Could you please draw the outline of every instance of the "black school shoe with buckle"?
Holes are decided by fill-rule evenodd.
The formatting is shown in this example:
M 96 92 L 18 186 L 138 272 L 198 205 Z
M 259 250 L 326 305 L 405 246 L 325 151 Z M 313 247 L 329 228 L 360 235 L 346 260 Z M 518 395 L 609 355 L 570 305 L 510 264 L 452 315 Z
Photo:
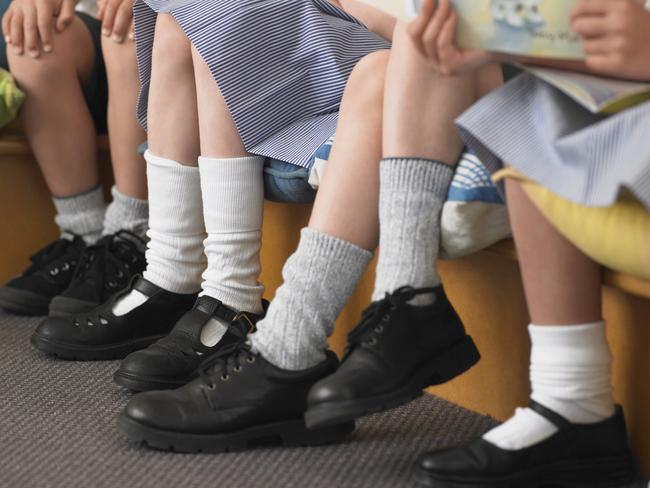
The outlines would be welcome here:
M 70 284 L 82 254 L 86 250 L 86 245 L 81 237 L 65 232 L 62 237 L 45 247 L 30 258 L 31 264 L 27 270 L 20 276 L 12 280 L 0 289 L 0 307 L 10 312 L 31 316 L 46 315 L 51 301 L 56 296 L 65 290 Z
M 49 308 L 49 316 L 62 316 L 85 313 L 104 303 L 113 295 L 128 285 L 132 277 L 143 272 L 146 266 L 145 254 L 146 244 L 144 240 L 129 231 L 122 230 L 114 234 L 102 237 L 95 245 L 89 246 L 82 256 L 73 278 L 68 287 L 52 299 Z
M 504 450 L 480 438 L 466 446 L 425 454 L 416 463 L 415 477 L 422 486 L 440 488 L 548 488 L 628 488 L 641 479 L 637 465 L 628 443 L 626 427 L 622 409 L 618 407 L 615 414 L 610 418 L 596 424 L 573 424 L 558 414 L 533 401 L 531 408 L 554 424 L 559 430 L 553 436 L 535 445 L 519 450 Z
M 335 371 L 339 361 L 333 353 L 328 353 L 325 361 L 310 369 L 302 371 L 289 371 L 277 368 L 249 349 L 243 340 L 221 347 L 218 352 L 202 364 L 199 377 L 179 389 L 139 393 L 132 398 L 118 420 L 118 425 L 131 441 L 144 444 L 157 449 L 181 452 L 217 452 L 234 451 L 272 444 L 291 446 L 319 445 L 343 441 L 354 428 L 353 421 L 315 430 L 307 429 L 304 420 L 307 393 L 315 382 Z M 240 320 L 229 327 L 241 327 L 240 336 L 245 338 L 249 325 L 246 320 Z
M 250 333 L 254 330 L 255 324 L 263 315 L 235 311 L 216 299 L 208 296 L 203 296 L 198 298 L 193 308 L 182 317 L 167 336 L 143 350 L 134 353 L 125 358 L 114 375 L 115 383 L 134 391 L 158 390 L 178 388 L 196 378 L 199 366 L 204 359 L 217 351 L 225 343 L 231 339 L 228 333 L 214 346 L 210 347 L 203 344 L 200 339 L 202 329 L 210 319 L 217 318 L 228 324 L 234 321 L 241 321 L 248 324 Z M 263 302 L 264 310 L 268 306 L 268 302 Z
M 117 293 L 103 304 L 87 313 L 63 317 L 49 317 L 38 326 L 31 339 L 32 345 L 39 350 L 63 359 L 76 360 L 98 360 L 119 359 L 136 350 L 146 347 L 167 334 L 176 322 L 192 305 L 196 298 L 196 294 L 178 294 L 167 291 L 136 275 L 125 290 Z M 123 315 L 117 316 L 112 312 L 118 301 L 133 290 L 137 290 L 148 298 L 144 303 Z
M 360 324 L 349 334 L 347 351 L 337 372 L 316 384 L 309 393 L 306 420 L 308 427 L 317 427 L 350 420 L 392 408 L 408 402 L 421 395 L 424 388 L 444 383 L 463 373 L 479 361 L 480 355 L 470 336 L 466 332 L 458 316 L 445 295 L 443 287 L 415 289 L 409 287 L 403 287 L 370 306 L 364 313 Z M 432 306 L 414 306 L 406 303 L 417 295 L 432 294 L 436 297 Z

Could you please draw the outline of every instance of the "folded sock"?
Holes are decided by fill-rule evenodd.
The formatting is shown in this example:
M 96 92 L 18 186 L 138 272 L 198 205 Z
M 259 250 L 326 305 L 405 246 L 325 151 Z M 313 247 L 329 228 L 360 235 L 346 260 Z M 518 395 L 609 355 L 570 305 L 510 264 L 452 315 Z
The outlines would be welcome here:
M 261 235 L 264 199 L 263 170 L 264 158 L 259 156 L 250 156 L 237 158 L 199 158 L 200 181 L 203 198 L 203 214 L 207 236 L 204 242 L 205 253 L 207 257 L 207 267 L 203 275 L 202 290 L 201 295 L 207 295 L 217 299 L 235 310 L 259 313 L 263 310 L 261 300 L 264 289 L 258 280 L 261 268 L 260 259 Z M 218 335 L 220 328 L 216 323 L 211 327 L 215 333 L 205 332 L 209 336 Z
M 95 243 L 101 236 L 104 216 L 106 208 L 105 200 L 101 186 L 97 187 L 89 191 L 66 197 L 53 197 L 53 201 L 56 211 L 55 221 L 59 228 L 62 235 L 67 232 L 76 234 L 84 239 L 86 243 L 91 244 Z
M 606 338 L 604 321 L 585 324 L 566 326 L 530 326 L 529 331 L 532 343 L 530 372 L 533 400 L 552 410 L 574 423 L 594 423 L 607 419 L 615 413 L 615 405 L 611 380 L 611 355 Z M 539 443 L 557 432 L 557 428 L 549 421 L 532 410 L 527 408 L 517 410 L 515 416 L 500 426 L 485 434 L 484 439 L 504 449 L 521 449 Z
M 146 240 L 146 233 L 148 229 L 148 225 L 149 209 L 148 200 L 131 197 L 124 194 L 119 191 L 115 185 L 112 189 L 113 200 L 107 207 L 104 219 L 103 228 L 103 235 L 107 235 L 114 234 L 121 230 L 126 230 Z
M 257 324 L 257 331 L 251 335 L 251 343 L 254 349 L 270 362 L 280 368 L 291 370 L 302 370 L 312 367 L 324 360 L 328 345 L 327 338 L 332 333 L 336 319 L 347 302 L 372 257 L 372 253 L 348 242 L 306 227 L 301 233 L 301 238 L 298 248 L 285 264 L 283 270 L 284 283 L 279 287 L 264 319 Z
M 201 188 L 199 171 L 197 167 L 186 166 L 172 160 L 156 156 L 147 151 L 145 158 L 147 162 L 147 171 L 149 194 L 149 240 L 146 254 L 147 268 L 144 273 L 144 278 L 166 290 L 177 293 L 194 293 L 200 289 L 201 275 L 206 266 L 203 243 L 206 236 L 203 218 Z
M 383 160 L 380 167 L 380 203 L 379 214 L 381 231 L 376 280 L 372 300 L 376 301 L 399 288 L 407 285 L 416 288 L 435 286 L 441 283 L 436 271 L 440 239 L 440 220 L 442 209 L 453 175 L 453 167 L 437 161 L 422 159 L 392 158 Z M 420 295 L 410 302 L 417 305 L 426 305 L 432 302 L 432 295 Z

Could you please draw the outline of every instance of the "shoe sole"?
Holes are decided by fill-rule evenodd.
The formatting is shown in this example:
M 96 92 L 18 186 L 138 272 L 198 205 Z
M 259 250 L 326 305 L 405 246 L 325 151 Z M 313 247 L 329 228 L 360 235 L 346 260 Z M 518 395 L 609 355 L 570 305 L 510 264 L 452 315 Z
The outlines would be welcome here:
M 421 396 L 425 388 L 445 383 L 467 371 L 480 360 L 480 354 L 471 337 L 467 335 L 446 351 L 420 366 L 417 371 L 406 384 L 397 389 L 376 396 L 344 401 L 322 403 L 308 409 L 305 415 L 306 425 L 310 428 L 317 428 L 349 421 L 371 414 L 385 411 L 406 404 Z
M 49 305 L 49 317 L 64 317 L 79 314 L 83 314 L 89 312 L 98 306 L 99 303 L 75 299 L 62 296 L 58 296 L 53 298 Z
M 132 352 L 145 348 L 165 336 L 163 335 L 157 335 L 119 343 L 95 346 L 83 346 L 75 344 L 63 343 L 46 338 L 34 333 L 31 338 L 31 343 L 36 349 L 61 359 L 76 361 L 92 361 L 122 359 Z
M 354 421 L 326 428 L 315 430 L 307 429 L 302 419 L 260 425 L 238 431 L 221 434 L 206 434 L 184 433 L 159 429 L 146 425 L 123 414 L 118 417 L 118 427 L 128 438 L 131 442 L 160 450 L 184 453 L 213 453 L 232 452 L 272 445 L 281 445 L 287 447 L 297 447 L 333 444 L 342 442 L 355 428 Z
M 139 392 L 143 391 L 176 389 L 188 383 L 193 378 L 189 378 L 181 380 L 163 380 L 154 378 L 150 378 L 119 370 L 119 369 L 114 373 L 113 378 L 115 383 L 132 391 Z
M 40 316 L 48 314 L 49 306 L 52 297 L 45 297 L 29 291 L 8 287 L 2 287 L 0 290 L 0 308 L 12 313 L 28 316 Z
M 437 475 L 426 470 L 420 466 L 416 466 L 415 479 L 421 486 L 433 488 L 547 488 L 625 488 L 644 487 L 633 455 L 629 453 L 618 457 L 600 458 L 582 461 L 557 463 L 553 465 L 540 466 L 532 470 L 505 477 L 495 478 L 463 478 Z

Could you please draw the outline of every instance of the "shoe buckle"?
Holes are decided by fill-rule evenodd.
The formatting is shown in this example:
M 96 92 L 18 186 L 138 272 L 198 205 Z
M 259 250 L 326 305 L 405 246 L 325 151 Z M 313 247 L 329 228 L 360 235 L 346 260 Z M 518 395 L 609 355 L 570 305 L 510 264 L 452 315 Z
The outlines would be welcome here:
M 251 321 L 250 317 L 244 312 L 240 312 L 235 315 L 235 316 L 232 321 L 232 322 L 236 322 L 242 319 L 246 321 L 248 325 L 248 329 L 247 334 L 251 334 L 255 332 L 256 328 L 255 324 Z

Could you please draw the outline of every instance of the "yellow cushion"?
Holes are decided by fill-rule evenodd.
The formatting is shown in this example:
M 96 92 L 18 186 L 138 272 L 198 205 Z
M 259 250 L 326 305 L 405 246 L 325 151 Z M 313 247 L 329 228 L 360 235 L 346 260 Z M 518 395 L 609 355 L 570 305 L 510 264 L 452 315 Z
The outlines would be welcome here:
M 527 179 L 510 167 L 494 175 L 496 179 L 512 177 L 520 181 L 527 194 L 549 221 L 571 242 L 594 260 L 609 268 L 650 280 L 650 212 L 631 195 L 622 195 L 613 207 L 605 208 L 588 207 L 574 203 L 558 196 L 547 189 Z

